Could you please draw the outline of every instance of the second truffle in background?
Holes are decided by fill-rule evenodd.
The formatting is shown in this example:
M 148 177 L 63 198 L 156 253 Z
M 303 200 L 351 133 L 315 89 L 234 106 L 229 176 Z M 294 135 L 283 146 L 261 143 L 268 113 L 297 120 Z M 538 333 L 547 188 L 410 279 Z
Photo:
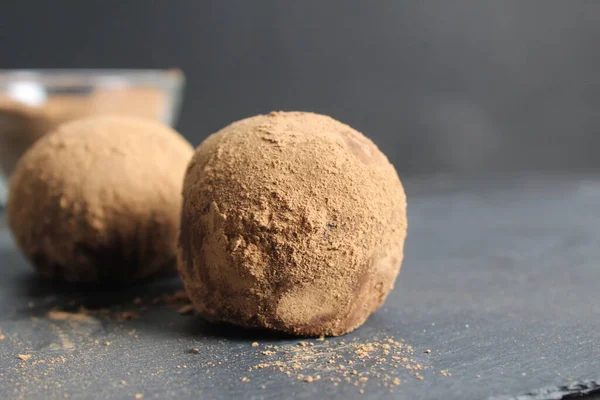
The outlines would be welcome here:
M 108 116 L 84 119 L 66 123 L 37 142 L 19 161 L 12 179 L 7 207 L 8 223 L 19 247 L 44 277 L 75 282 L 124 282 L 175 271 L 175 250 L 180 214 L 182 181 L 187 164 L 193 153 L 193 147 L 176 132 L 160 123 L 129 117 L 113 117 Z

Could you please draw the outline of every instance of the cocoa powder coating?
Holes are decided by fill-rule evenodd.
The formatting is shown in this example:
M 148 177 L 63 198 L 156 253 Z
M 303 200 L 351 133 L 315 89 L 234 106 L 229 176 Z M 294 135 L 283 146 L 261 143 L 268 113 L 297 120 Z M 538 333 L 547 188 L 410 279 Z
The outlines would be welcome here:
M 178 266 L 186 289 L 197 310 L 206 318 L 251 327 L 263 327 L 300 335 L 341 335 L 358 327 L 382 304 L 393 285 L 400 268 L 407 226 L 405 193 L 394 168 L 373 143 L 356 130 L 327 116 L 298 112 L 278 112 L 237 121 L 207 138 L 196 151 L 185 175 Z
M 186 166 L 194 151 L 187 141 L 173 130 L 156 122 L 130 117 L 90 117 L 89 118 L 66 123 L 36 142 L 19 161 L 12 179 L 7 207 L 8 223 L 19 247 L 44 277 L 76 282 L 108 282 L 137 280 L 155 274 L 175 271 L 176 240 L 180 215 L 182 181 Z

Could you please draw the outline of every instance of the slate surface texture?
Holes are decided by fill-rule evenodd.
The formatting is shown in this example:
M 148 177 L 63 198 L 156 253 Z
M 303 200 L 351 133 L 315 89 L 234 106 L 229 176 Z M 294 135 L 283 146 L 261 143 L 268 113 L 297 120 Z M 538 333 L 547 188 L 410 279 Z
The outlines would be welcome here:
M 209 324 L 196 316 L 183 316 L 167 304 L 152 299 L 181 289 L 178 279 L 149 282 L 130 288 L 81 288 L 58 285 L 39 280 L 15 247 L 5 226 L 0 229 L 0 397 L 4 399 L 38 399 L 47 398 L 98 399 L 168 398 L 329 399 L 558 399 L 587 394 L 589 399 L 600 391 L 600 178 L 592 175 L 529 175 L 522 177 L 450 180 L 433 178 L 407 181 L 409 228 L 404 264 L 395 289 L 383 307 L 355 332 L 340 338 L 302 339 Z M 24 361 L 17 355 L 32 356 Z

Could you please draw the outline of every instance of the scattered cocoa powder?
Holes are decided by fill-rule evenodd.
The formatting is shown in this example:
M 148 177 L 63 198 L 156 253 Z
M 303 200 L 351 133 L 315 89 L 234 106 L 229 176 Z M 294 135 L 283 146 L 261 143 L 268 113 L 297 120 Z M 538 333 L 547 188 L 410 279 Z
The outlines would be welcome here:
M 431 366 L 421 364 L 414 359 L 414 349 L 402 340 L 397 340 L 392 337 L 385 337 L 381 338 L 373 337 L 370 341 L 363 342 L 355 338 L 349 342 L 342 341 L 338 342 L 327 340 L 310 342 L 304 341 L 293 344 L 280 346 L 274 345 L 265 345 L 266 350 L 258 350 L 258 355 L 262 356 L 260 362 L 250 367 L 248 372 L 256 373 L 265 370 L 281 373 L 290 378 L 307 383 L 311 383 L 323 379 L 336 386 L 341 384 L 355 386 L 360 391 L 365 391 L 369 385 L 383 386 L 391 390 L 402 383 L 399 374 L 408 372 L 416 379 L 421 380 L 425 379 L 424 372 L 433 372 Z M 443 376 L 449 376 L 447 370 L 441 370 Z
M 383 303 L 400 269 L 406 232 L 406 197 L 394 167 L 372 142 L 356 130 L 327 116 L 297 112 L 274 112 L 236 122 L 209 137 L 198 148 L 185 176 L 178 263 L 183 282 L 197 310 L 206 318 L 252 327 L 264 327 L 301 335 L 316 336 L 340 335 L 358 327 Z

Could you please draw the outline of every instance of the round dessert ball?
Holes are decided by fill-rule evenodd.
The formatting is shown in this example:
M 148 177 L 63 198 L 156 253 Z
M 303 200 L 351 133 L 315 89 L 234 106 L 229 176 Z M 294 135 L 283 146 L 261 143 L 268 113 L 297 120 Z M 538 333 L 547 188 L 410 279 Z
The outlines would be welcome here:
M 88 118 L 66 123 L 38 141 L 19 160 L 11 181 L 7 209 L 8 223 L 18 246 L 44 277 L 74 282 L 127 282 L 159 274 L 176 272 L 176 251 L 181 205 L 181 192 L 186 166 L 193 154 L 193 149 L 187 141 L 172 129 L 153 121 L 128 117 L 107 116 Z
M 223 321 L 243 326 L 267 328 L 299 335 L 341 335 L 359 327 L 384 301 L 400 269 L 407 226 L 405 193 L 394 167 L 370 140 L 352 128 L 327 116 L 300 112 L 275 112 L 238 121 L 210 136 L 200 145 L 190 163 L 184 180 L 181 231 L 179 239 L 179 270 L 186 289 L 197 310 L 209 320 Z

